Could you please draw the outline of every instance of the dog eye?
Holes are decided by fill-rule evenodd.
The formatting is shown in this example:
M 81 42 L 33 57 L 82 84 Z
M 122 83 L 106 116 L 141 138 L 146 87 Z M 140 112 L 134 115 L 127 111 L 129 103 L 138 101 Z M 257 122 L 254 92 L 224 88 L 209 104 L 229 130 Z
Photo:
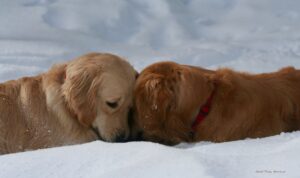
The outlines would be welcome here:
M 109 107 L 114 108 L 118 107 L 118 102 L 112 102 L 106 101 L 106 103 Z

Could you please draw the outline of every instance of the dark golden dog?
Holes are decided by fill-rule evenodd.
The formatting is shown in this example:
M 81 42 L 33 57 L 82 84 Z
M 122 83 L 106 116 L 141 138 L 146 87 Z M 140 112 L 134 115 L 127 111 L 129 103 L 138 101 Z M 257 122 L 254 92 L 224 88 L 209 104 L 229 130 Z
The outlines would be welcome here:
M 285 68 L 277 72 L 253 75 L 245 73 L 236 72 L 228 69 L 220 69 L 215 71 L 169 62 L 161 62 L 152 65 L 143 70 L 137 80 L 134 93 L 135 107 L 135 133 L 139 132 L 145 140 L 153 141 L 168 144 L 176 144 L 182 142 L 190 142 L 205 141 L 222 142 L 248 138 L 256 138 L 269 136 L 285 132 L 294 131 L 300 129 L 300 71 L 291 67 Z

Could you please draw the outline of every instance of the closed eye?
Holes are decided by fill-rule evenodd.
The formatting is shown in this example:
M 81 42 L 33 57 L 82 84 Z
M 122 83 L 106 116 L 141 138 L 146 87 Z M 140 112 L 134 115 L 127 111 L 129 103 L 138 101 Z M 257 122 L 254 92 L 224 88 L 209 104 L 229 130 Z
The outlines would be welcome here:
M 112 102 L 106 101 L 106 104 L 111 108 L 117 108 L 118 106 L 118 102 Z

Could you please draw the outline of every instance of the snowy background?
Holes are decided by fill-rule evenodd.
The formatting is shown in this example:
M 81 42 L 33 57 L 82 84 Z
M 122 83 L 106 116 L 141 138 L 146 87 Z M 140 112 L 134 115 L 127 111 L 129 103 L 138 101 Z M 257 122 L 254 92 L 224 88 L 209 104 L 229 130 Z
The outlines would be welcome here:
M 196 65 L 213 69 L 220 67 L 230 67 L 235 69 L 257 73 L 276 70 L 284 66 L 291 65 L 300 68 L 300 1 L 296 0 L 137 0 L 0 0 L 0 81 L 14 79 L 23 76 L 34 75 L 47 70 L 52 64 L 68 60 L 84 53 L 93 51 L 114 53 L 127 58 L 137 70 L 141 70 L 148 65 L 154 62 L 164 60 L 171 60 L 186 64 Z M 87 144 L 48 149 L 0 156 L 0 177 L 26 177 L 30 178 L 51 177 L 71 178 L 82 177 L 90 178 L 97 177 L 159 177 L 236 178 L 271 177 L 300 178 L 300 132 L 295 132 L 262 139 L 251 139 L 240 141 L 217 144 L 205 142 L 194 144 L 184 144 L 174 147 L 169 147 L 157 144 L 144 142 L 134 142 L 122 144 L 97 141 Z

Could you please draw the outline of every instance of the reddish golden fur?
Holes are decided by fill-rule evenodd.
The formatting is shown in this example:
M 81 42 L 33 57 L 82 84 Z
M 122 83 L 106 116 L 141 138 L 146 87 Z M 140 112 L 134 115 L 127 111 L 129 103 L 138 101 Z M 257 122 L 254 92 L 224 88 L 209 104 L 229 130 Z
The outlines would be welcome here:
M 236 72 L 228 69 L 221 69 L 213 71 L 195 67 L 183 65 L 171 62 L 161 62 L 151 65 L 142 71 L 136 83 L 134 96 L 135 100 L 135 130 L 142 131 L 144 139 L 167 144 L 175 144 L 181 142 L 209 141 L 218 142 L 230 141 L 239 139 L 264 137 L 286 132 L 297 130 L 300 128 L 300 71 L 291 67 L 285 68 L 277 72 L 264 74 L 252 75 L 245 73 Z M 195 133 L 191 135 L 192 130 L 191 127 L 197 115 L 200 108 L 206 101 L 213 91 L 215 92 L 212 102 L 211 110 L 203 122 L 198 125 Z
M 9 153 L 27 150 L 71 144 L 82 143 L 98 139 L 98 134 L 103 139 L 107 141 L 116 141 L 121 135 L 125 139 L 129 133 L 127 118 L 129 108 L 132 104 L 132 94 L 136 73 L 130 64 L 118 57 L 110 54 L 91 53 L 80 57 L 67 63 L 54 66 L 46 73 L 33 77 L 27 77 L 16 80 L 10 81 L 0 84 L 0 154 Z M 117 103 L 116 107 L 112 108 L 105 102 Z M 94 132 L 95 128 L 98 132 Z

